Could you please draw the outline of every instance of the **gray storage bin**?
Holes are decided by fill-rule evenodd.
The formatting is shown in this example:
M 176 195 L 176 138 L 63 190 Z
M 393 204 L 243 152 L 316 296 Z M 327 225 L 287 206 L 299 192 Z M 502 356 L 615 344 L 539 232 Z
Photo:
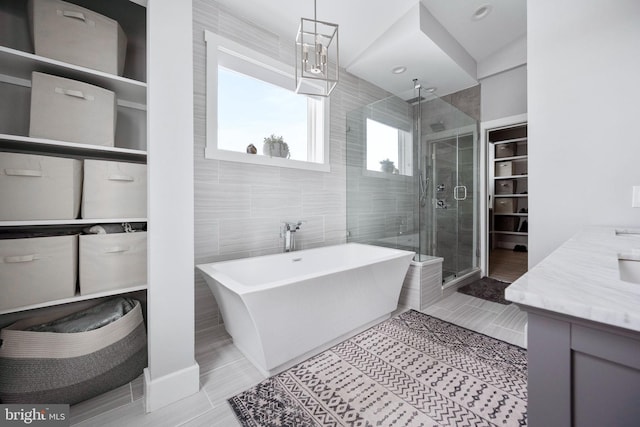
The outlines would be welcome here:
M 505 231 L 512 232 L 517 231 L 518 226 L 519 222 L 519 218 L 515 217 L 503 216 L 495 217 L 495 231 Z
M 495 176 L 499 177 L 506 176 L 512 176 L 513 174 L 513 163 L 510 161 L 504 161 L 500 162 L 496 162 L 495 172 Z
M 507 180 L 496 180 L 495 185 L 495 194 L 501 195 L 508 194 L 515 194 L 516 190 L 516 180 L 511 180 L 505 179 Z
M 79 280 L 80 294 L 85 295 L 110 290 L 127 288 L 147 284 L 147 232 L 136 232 L 133 233 L 93 234 L 80 236 L 79 251 Z
M 76 219 L 79 215 L 82 186 L 82 161 L 57 157 L 4 152 L 0 154 L 0 193 L 4 199 L 0 206 L 0 221 L 21 220 L 59 220 Z
M 116 114 L 116 107 L 115 96 L 113 92 L 90 84 L 38 72 L 32 72 L 31 102 L 29 136 L 79 143 L 113 147 L 115 138 Z
M 104 16 L 85 8 L 59 0 L 29 0 L 29 17 L 35 53 L 38 55 L 116 75 L 123 75 L 127 43 L 127 38 L 117 21 Z
M 147 214 L 146 204 L 147 198 L 147 166 L 143 164 L 96 160 L 85 160 L 81 214 L 83 218 L 145 218 Z
M 494 209 L 495 213 L 515 213 L 516 211 L 517 205 L 515 200 L 511 198 L 499 198 L 494 200 Z
M 75 296 L 77 277 L 78 255 L 78 235 L 58 236 L 0 240 L 0 309 L 11 309 L 54 300 L 69 298 Z
M 495 147 L 495 158 L 498 158 L 511 157 L 515 155 L 514 149 L 514 145 L 512 144 L 496 144 Z

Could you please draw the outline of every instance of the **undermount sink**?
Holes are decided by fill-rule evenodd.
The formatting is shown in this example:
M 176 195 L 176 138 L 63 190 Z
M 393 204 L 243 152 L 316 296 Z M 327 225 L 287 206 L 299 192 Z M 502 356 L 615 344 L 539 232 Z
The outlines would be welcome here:
M 640 249 L 634 249 L 630 252 L 622 253 L 618 253 L 618 267 L 620 279 L 623 281 L 640 284 Z

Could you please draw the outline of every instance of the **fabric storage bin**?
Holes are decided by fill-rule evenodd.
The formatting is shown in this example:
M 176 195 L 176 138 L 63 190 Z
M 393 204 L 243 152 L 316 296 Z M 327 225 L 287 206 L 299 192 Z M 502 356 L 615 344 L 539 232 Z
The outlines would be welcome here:
M 495 172 L 495 176 L 512 176 L 513 174 L 513 163 L 510 161 L 505 161 L 503 162 L 498 162 L 496 163 Z
M 495 184 L 495 194 L 501 195 L 508 194 L 515 194 L 516 188 L 516 180 L 497 180 Z
M 57 157 L 0 152 L 0 193 L 4 199 L 0 206 L 0 220 L 42 220 L 46 219 L 59 220 L 74 219 L 78 217 L 80 207 L 82 184 L 82 161 Z
M 526 141 L 524 141 L 516 143 L 516 150 L 515 155 L 518 156 L 523 156 L 528 154 L 528 145 Z
M 114 320 L 100 327 L 71 333 L 61 332 L 42 332 L 37 329 L 54 329 L 34 326 L 53 322 L 60 314 L 23 319 L 3 329 L 0 334 L 3 343 L 0 349 L 0 400 L 4 403 L 46 403 L 73 404 L 101 394 L 125 384 L 138 377 L 147 365 L 146 334 L 140 301 L 124 298 L 116 298 L 126 301 L 126 308 L 118 309 L 122 313 L 106 312 Z M 82 315 L 76 307 L 64 311 L 77 318 Z M 101 309 L 101 304 L 85 311 L 94 316 L 99 315 L 96 311 Z M 103 304 L 115 304 L 110 299 Z
M 519 160 L 513 162 L 513 172 L 512 170 L 513 175 L 526 175 L 528 171 L 528 162 L 525 160 Z
M 495 158 L 498 158 L 511 157 L 515 155 L 514 150 L 514 145 L 510 144 L 496 144 L 495 147 Z
M 147 237 L 146 232 L 136 232 L 134 233 L 125 233 L 81 235 L 79 247 L 79 279 L 80 295 L 86 295 L 109 290 L 120 289 L 147 284 Z
M 495 217 L 495 231 L 507 231 L 511 232 L 516 231 L 519 223 L 519 218 L 513 217 Z
M 78 235 L 63 236 L 42 237 L 0 240 L 0 309 L 10 309 L 43 302 L 73 297 L 76 290 L 78 254 Z
M 494 201 L 494 205 L 495 213 L 515 213 L 516 208 L 514 199 L 508 198 L 499 198 Z
M 29 136 L 72 142 L 104 146 L 114 146 L 116 119 L 116 106 L 114 92 L 82 82 L 37 72 L 32 72 L 32 81 Z
M 30 0 L 28 4 L 29 12 L 29 18 L 35 54 L 104 72 L 119 75 L 123 75 L 127 43 L 127 37 L 118 22 L 88 9 L 69 3 L 58 0 Z
M 147 172 L 146 165 L 141 164 L 96 160 L 84 160 L 84 177 L 81 214 L 83 218 L 145 218 L 147 213 L 146 207 L 147 195 Z

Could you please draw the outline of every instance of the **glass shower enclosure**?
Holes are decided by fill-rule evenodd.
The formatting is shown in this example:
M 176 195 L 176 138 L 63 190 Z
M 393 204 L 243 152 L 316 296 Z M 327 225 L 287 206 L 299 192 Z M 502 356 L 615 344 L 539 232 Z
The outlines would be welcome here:
M 346 126 L 347 132 L 347 219 L 348 241 L 358 242 L 415 251 L 417 261 L 426 256 L 443 257 L 443 286 L 478 269 L 479 216 L 478 183 L 479 175 L 478 122 L 444 100 L 429 94 L 423 97 L 419 92 L 417 97 L 406 101 L 394 96 L 380 100 L 348 113 Z

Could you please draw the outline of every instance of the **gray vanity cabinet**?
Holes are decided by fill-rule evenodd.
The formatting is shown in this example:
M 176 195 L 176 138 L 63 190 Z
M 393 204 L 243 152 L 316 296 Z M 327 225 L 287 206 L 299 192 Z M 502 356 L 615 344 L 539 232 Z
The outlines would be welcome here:
M 640 426 L 640 333 L 525 306 L 521 306 L 528 314 L 528 425 L 534 427 L 572 426 L 583 427 L 625 427 Z

